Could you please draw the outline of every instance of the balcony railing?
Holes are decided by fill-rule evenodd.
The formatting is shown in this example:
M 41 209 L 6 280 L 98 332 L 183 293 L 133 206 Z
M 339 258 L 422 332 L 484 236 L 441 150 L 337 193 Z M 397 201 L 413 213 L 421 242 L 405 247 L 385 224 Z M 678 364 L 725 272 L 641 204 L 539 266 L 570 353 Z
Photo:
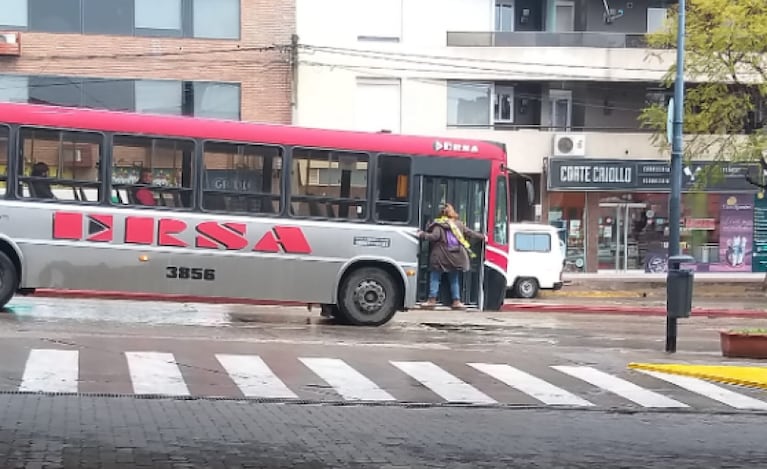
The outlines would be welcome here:
M 601 32 L 564 32 L 560 33 L 550 32 L 505 32 L 447 32 L 447 46 L 460 47 L 581 47 L 604 48 L 647 48 L 645 33 L 623 33 Z

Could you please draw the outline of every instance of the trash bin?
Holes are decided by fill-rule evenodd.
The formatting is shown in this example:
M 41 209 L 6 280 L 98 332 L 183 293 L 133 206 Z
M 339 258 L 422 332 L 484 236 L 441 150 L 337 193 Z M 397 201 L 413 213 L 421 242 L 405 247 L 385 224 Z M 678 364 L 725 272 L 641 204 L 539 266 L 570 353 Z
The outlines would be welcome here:
M 681 255 L 679 256 L 671 256 L 668 261 L 667 286 L 667 316 L 675 318 L 686 318 L 690 316 L 692 307 L 692 302 L 694 278 L 694 271 L 687 269 L 682 269 L 681 264 L 694 262 L 694 258 L 690 256 Z

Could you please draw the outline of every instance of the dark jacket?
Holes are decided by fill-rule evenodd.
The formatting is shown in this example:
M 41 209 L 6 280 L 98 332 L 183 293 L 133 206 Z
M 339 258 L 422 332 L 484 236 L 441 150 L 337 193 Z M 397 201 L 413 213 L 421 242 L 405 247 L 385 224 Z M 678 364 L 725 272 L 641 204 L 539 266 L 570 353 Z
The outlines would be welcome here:
M 467 250 L 461 246 L 459 250 L 449 251 L 447 246 L 446 233 L 450 229 L 447 223 L 441 223 L 433 222 L 428 227 L 422 238 L 430 241 L 430 254 L 429 261 L 431 270 L 439 272 L 462 271 L 468 271 L 470 262 L 469 256 Z M 454 222 L 467 240 L 474 239 L 484 239 L 484 235 L 471 230 L 458 220 L 454 220 Z

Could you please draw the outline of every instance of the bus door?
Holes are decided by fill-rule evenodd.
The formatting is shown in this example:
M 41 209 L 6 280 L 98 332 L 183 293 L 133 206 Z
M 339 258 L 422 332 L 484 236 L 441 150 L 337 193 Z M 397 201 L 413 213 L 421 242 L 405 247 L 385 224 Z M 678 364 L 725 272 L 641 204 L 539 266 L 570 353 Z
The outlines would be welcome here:
M 439 214 L 441 203 L 451 203 L 459 214 L 461 221 L 469 228 L 477 232 L 486 233 L 487 180 L 477 179 L 453 178 L 442 177 L 422 176 L 420 182 L 420 195 L 418 207 L 418 220 L 420 229 L 425 230 L 428 226 Z M 483 309 L 484 243 L 479 241 L 470 240 L 476 257 L 470 258 L 470 271 L 461 275 L 461 302 L 470 307 Z M 428 299 L 429 279 L 429 241 L 421 241 L 419 248 L 418 290 L 417 297 L 419 302 L 424 302 Z M 451 296 L 447 279 L 445 276 L 441 283 L 438 302 L 445 305 L 451 305 Z

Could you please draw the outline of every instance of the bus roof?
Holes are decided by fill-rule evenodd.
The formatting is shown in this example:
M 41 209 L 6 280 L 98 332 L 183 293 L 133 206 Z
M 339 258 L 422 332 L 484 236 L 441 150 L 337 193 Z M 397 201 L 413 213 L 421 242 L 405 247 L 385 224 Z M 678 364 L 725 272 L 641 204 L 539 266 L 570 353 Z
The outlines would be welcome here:
M 356 151 L 367 151 L 400 154 L 472 158 L 507 162 L 503 144 L 476 140 L 380 133 L 310 128 L 287 125 L 257 123 L 175 116 L 101 110 L 20 103 L 0 103 L 0 122 L 12 124 L 110 132 L 154 135 L 281 145 L 299 146 Z

